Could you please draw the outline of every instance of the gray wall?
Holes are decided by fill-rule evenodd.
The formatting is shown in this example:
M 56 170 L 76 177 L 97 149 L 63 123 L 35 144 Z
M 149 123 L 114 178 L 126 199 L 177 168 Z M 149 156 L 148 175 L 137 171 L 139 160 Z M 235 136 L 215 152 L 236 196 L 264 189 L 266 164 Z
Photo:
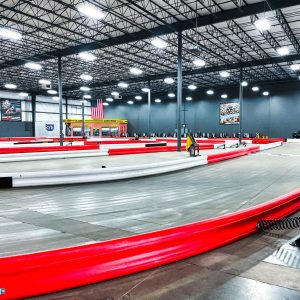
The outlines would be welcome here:
M 32 136 L 33 131 L 32 130 L 31 104 L 30 101 L 26 101 L 15 92 L 5 91 L 0 91 L 0 99 L 18 99 L 22 100 L 21 104 L 22 112 L 22 121 L 20 122 L 11 122 L 1 121 L 1 117 L 0 120 L 0 137 L 20 137 Z
M 36 96 L 36 115 L 35 130 L 36 136 L 59 136 L 59 108 L 58 101 L 49 96 Z M 32 112 L 31 97 L 27 97 L 23 98 L 19 96 L 17 92 L 11 91 L 0 91 L 0 99 L 17 99 L 21 100 L 22 112 L 22 122 L 9 122 L 0 120 L 0 137 L 24 137 L 33 135 Z M 68 118 L 72 118 L 81 119 L 82 113 L 81 101 L 69 99 L 68 102 Z M 90 119 L 90 103 L 88 100 L 85 106 L 85 117 Z M 54 125 L 54 131 L 47 131 L 45 127 L 49 123 Z M 66 118 L 66 102 L 63 98 L 63 117 Z
M 273 137 L 291 137 L 293 132 L 300 130 L 300 82 L 295 83 L 279 84 L 272 86 L 268 86 L 261 90 L 256 95 L 252 92 L 250 87 L 246 87 L 242 116 L 243 131 L 255 134 L 258 130 L 261 134 Z M 227 90 L 226 91 L 230 97 L 225 101 L 219 97 L 225 90 L 216 91 L 215 95 L 211 96 L 207 96 L 204 92 L 192 95 L 194 100 L 190 102 L 185 102 L 185 111 L 181 114 L 185 116 L 185 122 L 189 128 L 194 132 L 226 133 L 231 134 L 238 132 L 238 125 L 219 125 L 219 103 L 226 102 L 238 101 L 238 88 Z M 105 108 L 105 118 L 120 118 L 129 120 L 129 130 L 131 133 L 136 132 L 140 133 L 147 132 L 147 105 L 146 101 L 132 105 L 116 103 Z M 152 113 L 151 132 L 167 132 L 174 133 L 176 126 L 176 100 L 172 99 L 162 98 L 163 103 L 152 103 Z M 31 112 L 30 106 L 27 111 L 22 113 L 22 120 L 26 122 L 0 122 L 0 137 L 7 136 L 32 136 L 31 123 Z M 0 92 L 0 97 L 4 97 L 18 99 L 15 93 L 5 92 Z M 74 108 L 74 112 L 70 111 L 70 117 L 75 117 L 80 118 L 80 106 Z M 261 96 L 263 90 L 268 90 L 271 94 L 270 98 Z M 47 111 L 49 115 L 52 110 L 43 108 L 43 111 Z
M 0 122 L 0 137 L 28 137 L 32 136 L 32 122 Z
M 242 117 L 243 131 L 255 134 L 256 132 L 273 137 L 292 137 L 293 131 L 300 131 L 300 83 L 290 83 L 273 86 L 269 86 L 262 89 L 256 94 L 252 92 L 250 87 L 246 87 L 243 104 Z M 194 132 L 226 133 L 230 134 L 239 132 L 239 125 L 219 125 L 219 104 L 222 102 L 231 102 L 238 101 L 238 94 L 237 88 L 227 91 L 229 98 L 224 100 L 219 97 L 224 91 L 216 91 L 215 95 L 209 96 L 203 94 L 193 95 L 193 101 L 185 102 L 185 122 L 189 128 Z M 146 102 L 137 103 L 133 105 L 123 104 L 115 104 L 105 107 L 105 118 L 123 118 L 129 120 L 129 131 L 142 133 L 147 131 L 147 106 Z M 153 103 L 151 113 L 152 117 L 151 128 L 151 132 L 174 132 L 176 125 L 176 100 L 162 98 L 163 103 Z M 263 90 L 267 90 L 271 93 L 269 97 L 262 96 Z

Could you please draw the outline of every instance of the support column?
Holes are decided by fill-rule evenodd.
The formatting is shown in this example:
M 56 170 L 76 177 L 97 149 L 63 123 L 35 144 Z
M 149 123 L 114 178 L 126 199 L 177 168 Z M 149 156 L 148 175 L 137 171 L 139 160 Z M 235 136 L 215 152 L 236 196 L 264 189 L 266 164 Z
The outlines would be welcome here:
M 65 97 L 65 101 L 66 113 L 66 119 L 68 119 L 68 101 L 67 97 Z
M 177 151 L 180 152 L 181 150 L 181 121 L 182 101 L 182 31 L 178 31 L 178 66 L 177 85 Z
M 148 136 L 150 139 L 151 135 L 151 94 L 150 85 L 150 81 L 148 81 L 148 94 L 147 92 L 148 96 Z
M 60 141 L 60 146 L 63 146 L 64 135 L 63 132 L 63 114 L 62 95 L 62 71 L 61 60 L 61 56 L 59 56 L 58 59 L 58 84 L 59 102 L 59 123 Z
M 85 120 L 84 116 L 85 104 L 84 102 L 86 101 L 83 100 L 81 101 L 82 105 L 82 137 L 85 138 L 85 125 L 84 120 L 85 122 L 84 118 Z
M 239 99 L 240 109 L 239 126 L 239 143 L 241 146 L 242 140 L 242 136 L 243 132 L 242 127 L 242 117 L 243 99 L 243 84 L 242 86 L 243 80 L 243 70 L 244 69 L 240 68 L 240 75 L 239 92 Z
M 69 99 L 65 98 L 65 118 L 68 119 L 68 100 Z M 69 131 L 67 125 L 65 128 L 65 136 L 68 136 L 69 135 Z
M 34 93 L 31 97 L 32 113 L 32 136 L 35 137 L 36 135 L 36 128 L 35 130 L 36 122 L 36 96 Z

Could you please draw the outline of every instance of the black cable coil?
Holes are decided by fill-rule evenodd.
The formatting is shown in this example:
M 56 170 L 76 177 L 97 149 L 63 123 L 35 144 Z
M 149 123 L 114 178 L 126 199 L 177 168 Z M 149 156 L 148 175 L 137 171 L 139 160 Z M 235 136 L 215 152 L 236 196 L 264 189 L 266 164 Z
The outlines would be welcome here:
M 257 228 L 258 229 L 262 231 L 267 230 L 280 230 L 293 229 L 300 228 L 300 217 L 295 217 L 291 218 L 287 218 L 268 220 L 262 220 L 258 222 L 256 226 Z

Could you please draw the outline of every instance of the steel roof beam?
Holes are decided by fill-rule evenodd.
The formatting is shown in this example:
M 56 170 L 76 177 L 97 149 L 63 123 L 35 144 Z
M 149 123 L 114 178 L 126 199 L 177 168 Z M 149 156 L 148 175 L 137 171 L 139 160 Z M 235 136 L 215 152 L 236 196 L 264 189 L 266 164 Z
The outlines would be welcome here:
M 162 25 L 150 30 L 147 29 L 139 31 L 135 33 L 127 34 L 118 37 L 110 38 L 97 42 L 93 42 L 47 52 L 42 54 L 35 55 L 25 58 L 7 62 L 0 64 L 0 69 L 3 69 L 24 64 L 24 61 L 39 61 L 46 60 L 53 57 L 73 55 L 83 51 L 89 51 L 104 48 L 111 46 L 115 46 L 141 40 L 171 33 L 181 30 L 188 30 L 196 27 L 196 22 L 198 27 L 209 25 L 243 17 L 263 12 L 265 11 L 265 0 L 257 3 L 242 6 L 238 8 L 218 12 L 213 15 L 206 15 L 192 19 L 173 23 L 168 25 Z M 273 10 L 280 9 L 292 6 L 299 5 L 299 0 L 268 0 Z
M 218 72 L 224 70 L 230 71 L 231 70 L 236 70 L 241 68 L 249 68 L 259 66 L 270 65 L 287 62 L 293 61 L 299 59 L 298 55 L 290 55 L 283 58 L 281 57 L 268 58 L 256 60 L 254 61 L 242 62 L 226 65 L 202 68 L 202 69 L 189 70 L 183 71 L 183 76 L 184 76 L 213 73 L 214 72 Z M 177 72 L 171 72 L 173 73 L 168 73 L 146 76 L 135 78 L 129 78 L 125 81 L 128 83 L 134 83 L 151 81 L 164 79 L 166 77 L 177 77 Z M 106 82 L 97 82 L 89 85 L 90 88 L 93 88 L 117 85 L 119 81 L 108 81 Z M 65 86 L 63 91 L 71 91 L 79 89 L 78 85 L 74 86 Z

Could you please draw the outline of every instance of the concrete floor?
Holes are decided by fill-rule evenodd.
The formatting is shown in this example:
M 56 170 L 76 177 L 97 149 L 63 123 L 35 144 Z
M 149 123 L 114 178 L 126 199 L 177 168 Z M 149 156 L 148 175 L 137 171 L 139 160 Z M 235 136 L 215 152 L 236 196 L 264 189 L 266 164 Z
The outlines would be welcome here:
M 300 152 L 300 145 L 287 145 L 283 147 L 225 162 L 165 175 L 107 183 L 39 188 L 26 188 L 0 191 L 0 256 L 4 256 L 58 248 L 104 240 L 162 229 L 168 227 L 193 222 L 234 211 L 264 202 L 300 187 L 300 157 L 294 155 Z M 131 156 L 123 156 L 122 160 L 129 160 Z M 281 153 L 293 154 L 282 156 Z
M 175 263 L 144 272 L 100 283 L 48 295 L 32 298 L 32 300 L 56 300 L 60 299 L 95 300 L 189 300 L 195 299 L 206 300 L 300 300 L 300 249 L 289 245 L 289 241 L 299 235 L 299 229 L 292 230 L 272 232 L 253 235 L 240 241 L 204 254 Z

